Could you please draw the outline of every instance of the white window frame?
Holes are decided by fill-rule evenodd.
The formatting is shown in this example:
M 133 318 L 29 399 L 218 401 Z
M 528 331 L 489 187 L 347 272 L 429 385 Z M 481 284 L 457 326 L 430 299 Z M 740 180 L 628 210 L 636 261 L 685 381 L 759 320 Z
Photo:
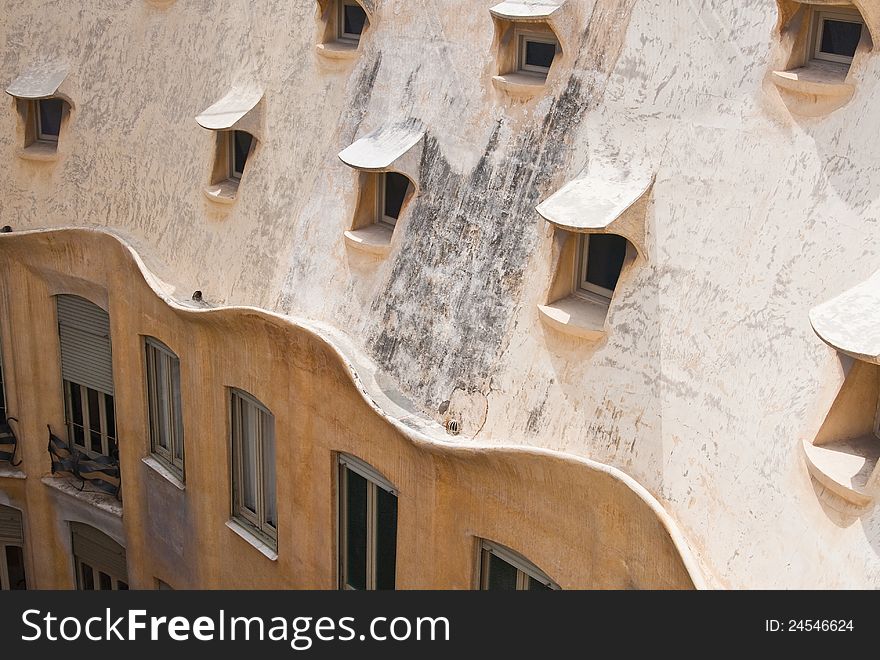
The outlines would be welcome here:
M 47 143 L 57 143 L 60 136 L 60 120 L 63 119 L 64 106 L 60 99 L 53 98 L 41 99 L 34 100 L 35 133 L 37 141 Z M 42 129 L 41 108 L 42 102 L 51 100 L 59 100 L 61 103 L 61 112 L 62 116 L 59 120 L 59 135 L 44 134 Z
M 228 144 L 227 148 L 228 154 L 228 179 L 235 181 L 240 182 L 243 176 L 244 169 L 240 171 L 236 170 L 235 155 L 236 146 L 235 135 L 238 132 L 248 133 L 245 131 L 230 130 L 225 132 L 228 134 Z M 246 167 L 246 163 L 249 159 L 254 146 L 255 139 L 253 135 L 249 133 L 251 141 L 248 152 L 245 156 L 245 163 L 244 167 Z
M 852 64 L 853 58 L 821 51 L 821 46 L 826 20 L 859 24 L 865 30 L 865 23 L 858 9 L 840 8 L 834 9 L 829 7 L 828 10 L 814 10 L 813 37 L 814 41 L 812 53 L 812 59 L 847 64 Z
M 242 390 L 230 387 L 230 411 L 229 418 L 232 453 L 232 517 L 255 533 L 277 551 L 277 527 L 268 521 L 267 516 L 266 472 L 263 453 L 264 447 L 264 433 L 268 432 L 271 436 L 277 459 L 277 447 L 275 435 L 275 419 L 270 410 L 253 396 Z M 246 441 L 252 442 L 256 470 L 255 479 L 255 497 L 256 511 L 248 508 L 244 502 L 242 487 L 244 483 L 243 462 L 243 443 Z M 251 414 L 259 421 L 255 426 L 257 435 L 252 438 L 245 438 L 245 431 L 241 425 L 242 416 L 240 411 L 242 406 L 249 406 Z M 272 468 L 276 470 L 275 492 L 271 495 L 275 498 L 276 518 L 277 516 L 277 465 Z
M 181 405 L 180 364 L 178 356 L 162 342 L 152 337 L 144 337 L 145 357 L 145 385 L 147 392 L 147 417 L 148 421 L 151 453 L 183 480 L 184 476 L 185 455 L 184 434 Z M 160 385 L 165 389 L 168 402 L 168 419 L 160 419 L 159 398 L 158 394 Z M 157 359 L 166 361 L 166 382 L 159 384 L 158 379 Z M 165 448 L 159 444 L 159 428 L 164 427 L 169 446 Z
M 358 43 L 362 34 L 349 33 L 345 32 L 345 6 L 353 6 L 358 8 L 367 13 L 361 4 L 355 0 L 337 0 L 337 38 L 342 41 Z M 367 27 L 368 17 L 366 17 L 364 25 L 364 29 Z
M 517 71 L 540 75 L 546 77 L 549 73 L 551 67 L 544 67 L 535 65 L 527 64 L 526 59 L 526 50 L 528 42 L 534 42 L 554 45 L 556 52 L 554 59 L 559 50 L 559 40 L 548 34 L 522 29 L 516 29 L 515 35 L 517 46 Z
M 479 586 L 480 590 L 487 590 L 489 585 L 490 569 L 489 571 L 490 557 L 494 555 L 517 570 L 516 590 L 528 590 L 529 580 L 532 579 L 553 590 L 560 590 L 560 586 L 531 562 L 521 555 L 504 546 L 485 539 L 480 539 L 480 563 Z
M 377 209 L 376 222 L 391 228 L 395 228 L 399 218 L 394 218 L 385 214 L 385 206 L 387 185 L 387 181 L 389 172 L 382 172 L 377 174 Z M 406 176 L 397 172 L 392 172 L 407 179 L 407 190 L 405 191 L 399 215 L 403 214 L 407 196 L 412 184 Z
M 106 400 L 108 396 L 113 400 L 114 412 L 114 420 L 118 421 L 115 414 L 115 396 L 64 379 L 63 381 L 66 422 L 68 433 L 68 443 L 71 449 L 76 449 L 91 457 L 100 456 L 111 457 L 110 446 L 110 440 L 114 441 L 118 451 L 118 436 L 108 434 L 108 428 Z M 72 394 L 72 388 L 79 388 L 82 419 L 83 439 L 86 445 L 78 445 L 75 441 L 74 424 L 72 412 L 73 407 Z M 88 395 L 90 391 L 98 393 L 99 421 L 99 427 L 94 430 L 91 426 L 88 402 Z M 99 431 L 101 439 L 101 452 L 96 452 L 91 449 L 91 434 L 93 430 Z
M 337 457 L 337 493 L 338 559 L 339 588 L 343 590 L 355 590 L 348 583 L 348 527 L 347 523 L 348 515 L 347 479 L 345 477 L 345 470 L 349 470 L 367 480 L 367 523 L 366 590 L 376 590 L 377 558 L 376 548 L 377 542 L 378 514 L 376 490 L 380 488 L 399 499 L 399 491 L 380 473 L 367 463 L 349 454 L 339 453 Z M 399 532 L 399 508 L 397 525 Z
M 574 294 L 593 299 L 597 297 L 603 302 L 610 302 L 613 296 L 614 291 L 592 283 L 587 280 L 587 271 L 589 255 L 589 248 L 590 234 L 586 233 L 578 233 L 578 239 L 577 260 L 575 272 Z
M 111 582 L 111 586 L 110 590 L 114 591 L 119 590 L 120 583 L 124 585 L 126 590 L 128 589 L 128 578 L 123 579 L 102 568 L 97 566 L 93 562 L 83 559 L 74 553 L 74 559 L 75 565 L 77 590 L 85 591 L 82 566 L 86 564 L 92 571 L 92 577 L 94 589 L 88 590 L 102 591 L 100 583 L 99 573 L 102 573 L 110 578 Z

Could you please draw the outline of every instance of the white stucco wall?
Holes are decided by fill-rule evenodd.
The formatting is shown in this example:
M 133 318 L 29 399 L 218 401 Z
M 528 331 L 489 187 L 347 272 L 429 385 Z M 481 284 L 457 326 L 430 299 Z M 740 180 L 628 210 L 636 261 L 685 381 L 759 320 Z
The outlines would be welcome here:
M 714 584 L 737 587 L 880 586 L 880 514 L 872 510 L 841 527 L 823 510 L 799 452 L 801 439 L 814 437 L 843 380 L 838 356 L 810 330 L 809 309 L 869 277 L 880 265 L 880 178 L 875 165 L 880 146 L 880 57 L 857 61 L 855 97 L 832 115 L 810 120 L 793 117 L 766 76 L 786 59 L 778 46 L 776 0 L 568 0 L 565 68 L 553 71 L 545 97 L 523 105 L 494 90 L 492 0 L 378 0 L 357 60 L 332 64 L 314 54 L 320 31 L 316 8 L 310 0 L 180 0 L 161 10 L 141 0 L 1 0 L 0 81 L 4 87 L 35 61 L 50 59 L 68 64 L 67 90 L 75 104 L 54 164 L 18 159 L 21 139 L 14 99 L 7 97 L 0 118 L 0 152 L 8 171 L 0 180 L 0 223 L 18 230 L 78 225 L 105 227 L 123 236 L 180 300 L 199 288 L 211 304 L 256 306 L 334 327 L 374 361 L 380 379 L 438 421 L 442 402 L 465 421 L 465 433 L 454 440 L 531 445 L 580 455 L 624 469 L 655 495 L 680 525 Z M 599 157 L 649 163 L 657 173 L 647 217 L 649 255 L 624 273 L 611 308 L 607 341 L 591 345 L 542 326 L 535 306 L 545 303 L 553 272 L 553 230 L 533 208 Z M 418 196 L 399 222 L 391 255 L 379 262 L 352 251 L 342 241 L 355 209 L 357 174 L 337 159 L 337 152 L 384 123 L 414 118 L 427 127 Z M 263 87 L 265 134 L 249 163 L 234 206 L 220 206 L 205 199 L 215 138 L 193 118 L 239 82 Z

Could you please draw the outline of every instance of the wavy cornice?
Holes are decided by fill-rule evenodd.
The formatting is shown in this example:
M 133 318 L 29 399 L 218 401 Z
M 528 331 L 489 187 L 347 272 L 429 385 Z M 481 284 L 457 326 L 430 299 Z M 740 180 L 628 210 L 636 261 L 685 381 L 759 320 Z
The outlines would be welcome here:
M 556 460 L 580 466 L 585 470 L 600 474 L 628 488 L 644 503 L 657 518 L 679 556 L 685 570 L 696 589 L 711 589 L 702 566 L 673 518 L 650 492 L 629 475 L 619 469 L 581 456 L 535 447 L 474 442 L 461 443 L 452 441 L 443 427 L 415 410 L 401 394 L 383 386 L 376 377 L 377 370 L 370 358 L 354 347 L 347 337 L 337 330 L 325 324 L 280 314 L 256 307 L 240 306 L 196 307 L 173 298 L 164 291 L 161 279 L 151 271 L 135 248 L 125 237 L 114 231 L 96 228 L 62 227 L 58 228 L 28 230 L 0 234 L 0 251 L 7 245 L 24 244 L 30 241 L 59 243 L 82 237 L 107 242 L 122 250 L 136 267 L 144 281 L 156 296 L 178 313 L 195 317 L 215 317 L 219 320 L 227 320 L 243 314 L 254 316 L 279 329 L 299 329 L 321 342 L 337 356 L 351 382 L 371 409 L 415 446 L 459 454 L 490 454 L 530 456 L 544 460 Z

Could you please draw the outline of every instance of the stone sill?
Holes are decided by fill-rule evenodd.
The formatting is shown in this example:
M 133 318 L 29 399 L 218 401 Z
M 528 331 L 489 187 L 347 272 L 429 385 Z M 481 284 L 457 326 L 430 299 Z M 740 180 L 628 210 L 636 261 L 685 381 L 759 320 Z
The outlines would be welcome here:
M 597 340 L 603 338 L 605 334 L 605 322 L 609 305 L 608 301 L 592 300 L 572 295 L 549 304 L 538 306 L 539 315 L 544 323 L 550 327 L 562 333 L 582 339 Z
M 232 518 L 225 523 L 226 527 L 233 531 L 237 535 L 260 552 L 271 561 L 277 561 L 278 557 L 277 551 L 270 546 L 264 541 L 245 526 Z
M 546 77 L 536 74 L 532 74 L 520 72 L 507 73 L 509 74 L 493 76 L 492 81 L 493 85 L 499 90 L 511 95 L 524 97 L 533 96 L 542 92 L 546 87 Z
M 349 60 L 357 58 L 359 54 L 359 42 L 350 42 L 339 40 L 316 45 L 316 53 L 321 57 L 331 60 Z
M 0 464 L 0 478 L 19 479 L 26 479 L 27 477 L 26 473 L 20 469 L 8 463 Z
M 58 158 L 57 143 L 43 142 L 35 142 L 18 151 L 18 156 L 23 159 L 32 161 L 49 162 L 56 161 Z
M 167 481 L 176 488 L 181 491 L 185 491 L 185 484 L 178 475 L 161 461 L 153 456 L 142 457 L 142 462 L 161 477 Z
M 227 179 L 211 185 L 203 189 L 204 195 L 211 201 L 221 204 L 232 204 L 236 201 L 239 184 L 237 180 L 231 179 Z
M 863 508 L 869 507 L 874 502 L 874 496 L 866 490 L 880 454 L 880 439 L 870 436 L 852 440 L 816 445 L 804 440 L 803 449 L 809 471 L 812 477 L 829 491 L 853 505 Z
M 346 231 L 344 234 L 345 241 L 348 246 L 354 249 L 365 252 L 374 256 L 382 258 L 389 254 L 391 247 L 391 242 L 394 230 L 390 227 L 377 223 L 358 229 Z
M 104 493 L 88 490 L 88 483 L 82 491 L 79 490 L 79 481 L 63 477 L 56 477 L 48 476 L 41 479 L 42 483 L 55 490 L 119 518 L 122 517 L 123 508 L 122 503 L 113 496 Z
M 772 71 L 772 80 L 778 87 L 797 94 L 812 96 L 849 97 L 854 93 L 854 86 L 846 82 L 849 67 L 832 63 L 812 62 L 806 66 L 784 71 Z

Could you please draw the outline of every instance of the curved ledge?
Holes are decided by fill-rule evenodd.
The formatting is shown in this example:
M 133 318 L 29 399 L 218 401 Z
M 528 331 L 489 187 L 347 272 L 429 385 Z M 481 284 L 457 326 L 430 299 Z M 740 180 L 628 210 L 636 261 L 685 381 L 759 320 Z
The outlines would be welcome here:
M 824 66 L 816 64 L 785 71 L 776 70 L 771 72 L 772 80 L 778 87 L 797 94 L 816 96 L 841 97 L 849 98 L 854 92 L 854 86 L 846 82 L 846 70 L 836 66 Z
M 390 251 L 393 232 L 393 228 L 376 223 L 359 229 L 346 231 L 344 234 L 344 238 L 347 245 L 352 248 L 378 257 L 386 257 Z
M 55 249 L 67 242 L 74 243 L 84 239 L 103 244 L 98 246 L 107 259 L 117 252 L 138 270 L 144 282 L 162 302 L 182 316 L 205 318 L 209 316 L 219 321 L 246 316 L 275 328 L 288 331 L 298 329 L 322 344 L 338 359 L 341 368 L 367 406 L 386 423 L 416 447 L 466 458 L 477 453 L 487 457 L 529 457 L 545 463 L 562 463 L 574 469 L 580 469 L 620 485 L 624 492 L 629 492 L 647 507 L 665 533 L 692 585 L 697 589 L 708 589 L 701 565 L 691 550 L 676 522 L 649 491 L 620 469 L 580 456 L 542 448 L 491 442 L 454 443 L 443 426 L 413 410 L 399 393 L 387 394 L 376 378 L 377 369 L 370 359 L 353 346 L 347 337 L 326 324 L 302 320 L 257 308 L 244 306 L 195 309 L 165 293 L 166 285 L 149 270 L 135 249 L 122 236 L 102 228 L 64 227 L 60 228 L 18 231 L 12 234 L 0 234 L 0 251 L 6 243 L 21 255 L 34 255 L 50 241 Z M 371 374 L 370 379 L 363 379 L 362 374 Z M 48 478 L 43 482 L 60 480 Z
M 419 120 L 409 119 L 404 121 L 384 125 L 362 137 L 338 154 L 338 158 L 349 167 L 365 171 L 385 171 L 405 156 L 420 159 L 422 149 L 413 149 L 424 139 L 425 131 Z
M 880 455 L 880 439 L 869 437 L 831 443 L 818 446 L 804 440 L 802 446 L 808 469 L 812 477 L 828 490 L 852 505 L 863 508 L 873 505 L 874 497 L 866 488 Z
M 608 309 L 608 304 L 597 301 L 590 301 L 574 296 L 569 296 L 553 303 L 538 306 L 539 315 L 544 323 L 558 331 L 579 338 L 591 340 L 597 340 L 605 337 L 605 321 Z
M 533 96 L 543 92 L 546 87 L 546 78 L 542 76 L 516 72 L 505 74 L 493 76 L 492 81 L 495 88 L 512 96 L 527 97 Z
M 46 476 L 41 479 L 42 483 L 50 488 L 105 512 L 117 518 L 121 518 L 123 514 L 123 506 L 121 502 L 112 496 L 101 492 L 97 492 L 84 489 L 80 490 L 73 480 L 63 477 Z
M 47 63 L 30 69 L 18 76 L 6 89 L 6 93 L 16 98 L 28 100 L 37 100 L 55 96 L 68 74 L 68 66 L 55 63 Z
M 35 142 L 26 147 L 18 150 L 17 154 L 19 158 L 26 160 L 46 162 L 56 161 L 58 157 L 57 145 L 55 143 L 39 142 Z
M 206 109 L 195 118 L 197 123 L 204 128 L 210 130 L 226 130 L 230 129 L 255 108 L 262 98 L 263 94 L 262 90 L 256 87 L 246 86 L 234 87 L 225 95 Z
M 203 190 L 205 197 L 214 202 L 227 205 L 232 204 L 236 201 L 239 186 L 239 182 L 231 179 L 228 179 L 206 187 Z
M 315 48 L 316 54 L 328 60 L 341 61 L 356 59 L 360 53 L 357 43 L 352 43 L 341 41 L 333 41 L 331 42 L 317 44 Z
M 833 348 L 856 359 L 874 364 L 880 364 L 880 270 L 867 280 L 832 299 L 813 308 L 808 315 L 814 331 L 820 339 Z
M 504 20 L 525 22 L 534 21 L 545 21 L 564 4 L 566 0 L 506 0 L 488 9 L 493 16 Z

